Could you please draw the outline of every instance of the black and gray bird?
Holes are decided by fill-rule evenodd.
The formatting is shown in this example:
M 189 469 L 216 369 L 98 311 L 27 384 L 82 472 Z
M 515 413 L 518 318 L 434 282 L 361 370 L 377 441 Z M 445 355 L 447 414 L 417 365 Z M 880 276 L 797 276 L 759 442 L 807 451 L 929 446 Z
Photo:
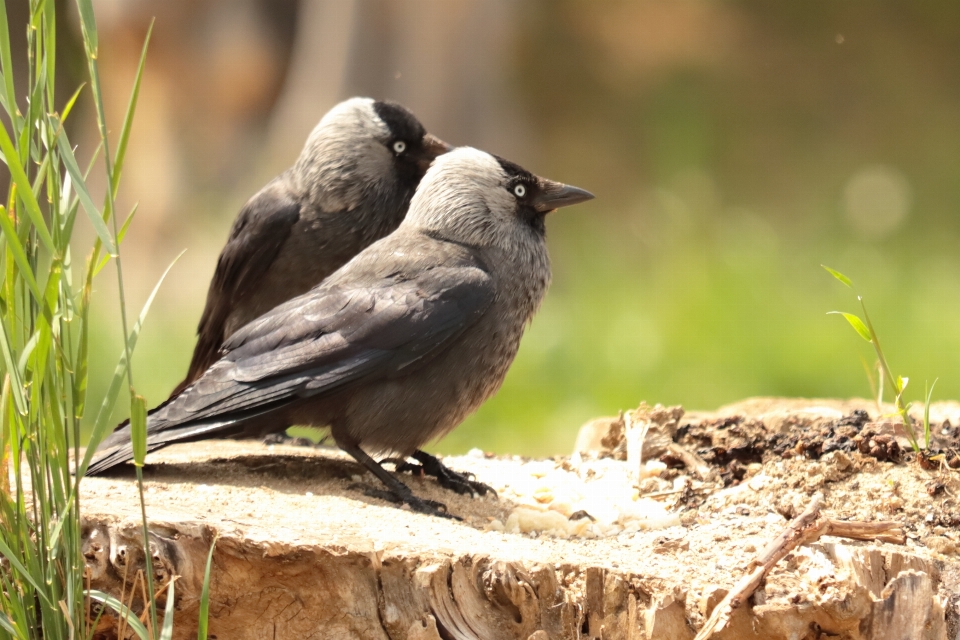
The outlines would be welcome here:
M 275 178 L 246 203 L 232 226 L 226 245 L 220 254 L 198 329 L 198 340 L 186 378 L 173 390 L 175 396 L 219 359 L 220 345 L 236 330 L 281 303 L 309 290 L 370 244 L 393 231 L 403 219 L 419 181 L 434 158 L 451 147 L 428 133 L 410 111 L 395 103 L 355 97 L 337 105 L 326 114 L 311 133 L 295 165 Z
M 421 182 L 404 221 L 394 233 L 373 244 L 312 290 L 279 306 L 234 333 L 223 346 L 222 358 L 180 394 L 148 416 L 148 451 L 175 443 L 217 438 L 259 438 L 292 425 L 330 426 L 335 443 L 381 479 L 395 496 L 418 511 L 437 514 L 440 505 L 416 498 L 410 490 L 369 456 L 368 452 L 412 456 L 447 487 L 470 485 L 466 478 L 447 469 L 419 448 L 450 431 L 498 390 L 518 349 L 522 333 L 539 306 L 550 281 L 550 266 L 545 237 L 545 217 L 551 210 L 592 199 L 586 191 L 535 176 L 515 164 L 472 148 L 460 148 L 438 158 Z M 122 427 L 103 442 L 87 473 L 98 473 L 132 458 L 129 427 Z

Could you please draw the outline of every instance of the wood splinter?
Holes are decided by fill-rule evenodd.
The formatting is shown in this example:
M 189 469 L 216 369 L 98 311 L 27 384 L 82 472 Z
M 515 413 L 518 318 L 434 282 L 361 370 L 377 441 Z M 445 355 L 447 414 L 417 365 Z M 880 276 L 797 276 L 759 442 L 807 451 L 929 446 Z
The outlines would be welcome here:
M 818 494 L 803 512 L 789 523 L 783 532 L 767 545 L 747 567 L 747 573 L 715 608 L 707 622 L 694 639 L 705 640 L 726 627 L 732 617 L 733 611 L 740 607 L 756 590 L 769 572 L 780 560 L 797 547 L 814 542 L 824 535 L 829 535 L 859 540 L 868 540 L 904 544 L 906 538 L 902 526 L 895 522 L 846 522 L 819 517 L 824 498 Z

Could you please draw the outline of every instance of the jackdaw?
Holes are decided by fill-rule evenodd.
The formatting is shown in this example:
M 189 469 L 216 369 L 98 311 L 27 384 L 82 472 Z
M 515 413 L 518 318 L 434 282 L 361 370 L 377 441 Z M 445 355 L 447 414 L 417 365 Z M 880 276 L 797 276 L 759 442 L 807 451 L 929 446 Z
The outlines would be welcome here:
M 442 504 L 421 499 L 368 455 L 367 451 L 412 456 L 449 488 L 471 487 L 469 477 L 451 471 L 418 448 L 450 431 L 498 390 L 519 347 L 521 336 L 540 304 L 550 281 L 550 266 L 545 237 L 545 217 L 551 210 L 592 199 L 587 191 L 538 177 L 513 163 L 472 148 L 460 148 L 438 158 L 422 180 L 405 219 L 394 233 L 377 241 L 312 290 L 281 305 L 235 332 L 224 344 L 221 357 L 194 384 L 148 416 L 147 445 L 150 452 L 170 444 L 216 438 L 258 438 L 294 425 L 329 426 L 336 444 L 378 477 L 398 499 L 417 511 L 443 516 Z M 96 474 L 132 458 L 129 426 L 123 426 L 103 442 L 87 473 Z
M 226 245 L 220 255 L 197 331 L 198 340 L 186 378 L 173 391 L 175 396 L 219 359 L 220 346 L 234 331 L 281 303 L 309 290 L 370 244 L 392 232 L 402 220 L 417 185 L 434 158 L 452 147 L 426 132 L 414 115 L 397 103 L 354 97 L 335 106 L 324 116 L 309 137 L 295 165 L 275 178 L 247 202 L 232 225 Z

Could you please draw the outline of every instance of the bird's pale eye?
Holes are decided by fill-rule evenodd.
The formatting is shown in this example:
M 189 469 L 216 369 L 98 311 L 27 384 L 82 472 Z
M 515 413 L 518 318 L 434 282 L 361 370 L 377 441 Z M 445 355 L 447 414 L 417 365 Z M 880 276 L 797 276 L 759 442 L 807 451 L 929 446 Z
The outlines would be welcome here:
M 406 144 L 403 140 L 398 140 L 393 143 L 393 149 L 396 154 L 402 154 L 406 149 Z
M 523 198 L 526 193 L 526 187 L 522 184 L 518 184 L 514 186 L 513 191 L 514 195 L 519 198 Z

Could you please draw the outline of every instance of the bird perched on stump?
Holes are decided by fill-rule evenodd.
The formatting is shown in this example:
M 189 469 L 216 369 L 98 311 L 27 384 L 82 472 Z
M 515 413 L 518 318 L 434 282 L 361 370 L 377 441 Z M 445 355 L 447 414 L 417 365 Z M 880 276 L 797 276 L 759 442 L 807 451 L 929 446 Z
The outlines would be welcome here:
M 417 511 L 444 516 L 441 504 L 417 498 L 410 489 L 369 456 L 369 452 L 415 457 L 447 487 L 464 490 L 472 485 L 466 477 L 447 469 L 419 447 L 446 434 L 498 390 L 518 349 L 522 333 L 539 306 L 550 282 L 550 266 L 545 237 L 545 216 L 554 209 L 592 199 L 587 191 L 535 176 L 515 164 L 472 148 L 460 148 L 437 158 L 419 185 L 406 217 L 395 232 L 369 246 L 320 285 L 274 309 L 235 332 L 224 344 L 220 359 L 193 384 L 148 417 L 147 449 L 211 438 L 259 438 L 292 425 L 329 426 L 335 443 L 383 481 L 395 497 Z M 93 475 L 132 458 L 129 425 L 118 429 L 102 443 L 87 472 Z
M 428 133 L 414 115 L 397 103 L 354 97 L 335 106 L 324 116 L 309 137 L 296 163 L 255 194 L 240 211 L 218 260 L 198 329 L 198 340 L 186 378 L 173 390 L 175 396 L 218 360 L 222 342 L 236 330 L 281 303 L 309 290 L 370 244 L 392 232 L 403 219 L 417 185 L 434 158 L 452 147 Z

